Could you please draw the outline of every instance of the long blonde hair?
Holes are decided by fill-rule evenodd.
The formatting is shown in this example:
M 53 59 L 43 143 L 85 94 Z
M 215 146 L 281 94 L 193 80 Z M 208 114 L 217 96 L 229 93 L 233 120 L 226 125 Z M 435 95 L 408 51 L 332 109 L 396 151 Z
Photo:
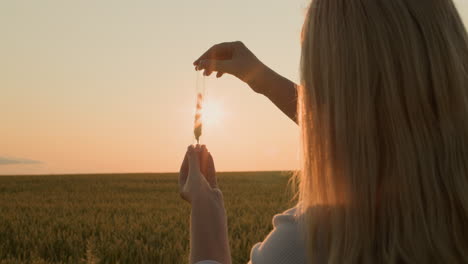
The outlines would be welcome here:
M 298 118 L 301 128 L 302 152 L 302 171 L 298 174 L 300 210 L 305 217 L 301 223 L 305 225 L 310 263 L 317 263 L 320 258 L 327 263 L 468 263 L 468 38 L 466 29 L 452 0 L 312 0 L 303 29 L 301 65 L 301 84 L 298 89 Z

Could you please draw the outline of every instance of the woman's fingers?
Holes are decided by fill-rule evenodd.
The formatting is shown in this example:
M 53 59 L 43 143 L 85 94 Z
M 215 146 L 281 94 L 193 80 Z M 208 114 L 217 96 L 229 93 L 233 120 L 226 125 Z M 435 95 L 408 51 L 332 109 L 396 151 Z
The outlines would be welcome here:
M 208 156 L 207 161 L 207 170 L 206 177 L 208 182 L 212 188 L 217 188 L 217 183 L 215 166 L 214 163 L 213 158 L 210 152 L 207 152 Z
M 233 64 L 232 60 L 201 60 L 196 68 L 200 70 L 205 70 L 205 74 L 203 75 L 209 76 L 212 72 L 216 71 L 217 72 L 234 74 L 233 69 L 234 71 L 234 67 L 231 65 Z
M 201 172 L 211 187 L 214 188 L 217 186 L 216 179 L 214 163 L 213 159 L 210 152 L 209 153 L 205 145 L 201 145 L 200 156 L 200 164 Z
M 201 146 L 200 155 L 200 170 L 202 174 L 206 176 L 207 170 L 208 153 L 205 145 L 203 145 Z
M 184 156 L 184 158 L 180 168 L 180 172 L 181 174 L 186 173 L 184 174 L 188 173 L 188 151 L 187 151 Z
M 211 72 L 213 71 L 205 70 L 203 74 L 205 76 L 209 76 L 213 73 Z
M 218 72 L 217 77 L 221 77 L 225 72 L 233 74 L 232 69 L 233 67 L 231 66 L 236 42 L 227 42 L 215 45 L 208 50 L 199 58 L 193 63 L 196 66 L 195 70 L 204 70 L 203 76 L 210 76 L 214 71 Z M 219 72 L 223 72 L 220 75 Z
M 189 145 L 188 156 L 188 161 L 189 165 L 188 172 L 189 175 L 193 175 L 199 173 L 200 173 L 200 168 L 199 161 L 198 150 L 192 144 L 190 147 Z
M 181 187 L 185 184 L 188 174 L 189 165 L 188 162 L 188 151 L 187 151 L 184 156 L 184 158 L 180 168 L 179 175 L 179 186 Z
M 231 59 L 233 54 L 233 46 L 232 42 L 226 42 L 224 43 L 216 44 L 209 49 L 196 60 L 192 63 L 196 66 L 198 65 L 200 61 L 205 59 L 226 60 Z
M 197 145 L 195 146 L 191 145 L 189 146 L 181 166 L 179 179 L 180 193 L 181 197 L 189 202 L 195 197 L 197 197 L 211 188 L 216 188 L 217 186 L 214 165 L 213 159 L 207 149 L 205 145 Z
M 217 72 L 216 77 L 219 78 L 226 73 L 234 76 L 245 82 L 248 82 L 253 79 L 262 77 L 260 73 L 264 66 L 258 58 L 240 41 L 230 42 L 218 44 L 212 47 L 193 63 L 196 67 L 195 70 L 204 70 L 204 76 L 210 76 L 213 72 Z

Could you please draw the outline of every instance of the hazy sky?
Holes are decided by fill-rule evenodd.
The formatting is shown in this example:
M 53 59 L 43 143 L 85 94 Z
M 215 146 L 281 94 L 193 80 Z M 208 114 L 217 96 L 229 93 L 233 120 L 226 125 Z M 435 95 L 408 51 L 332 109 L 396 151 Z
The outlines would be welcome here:
M 299 35 L 308 0 L 273 1 L 269 0 L 244 0 L 228 1 L 210 0 L 184 1 L 62 0 L 0 0 L 0 104 L 2 111 L 0 118 L 0 174 L 124 172 L 165 172 L 178 170 L 187 146 L 193 142 L 193 115 L 195 104 L 196 73 L 191 62 L 212 45 L 224 41 L 242 40 L 263 61 L 275 70 L 294 81 L 298 81 Z M 254 93 L 244 84 L 231 76 L 220 78 L 211 77 L 206 80 L 207 98 L 207 121 L 202 139 L 214 156 L 217 169 L 221 171 L 240 170 L 284 170 L 298 168 L 298 154 L 299 132 L 297 126 L 272 105 L 267 99 Z M 457 0 L 462 14 L 468 13 L 467 0 Z

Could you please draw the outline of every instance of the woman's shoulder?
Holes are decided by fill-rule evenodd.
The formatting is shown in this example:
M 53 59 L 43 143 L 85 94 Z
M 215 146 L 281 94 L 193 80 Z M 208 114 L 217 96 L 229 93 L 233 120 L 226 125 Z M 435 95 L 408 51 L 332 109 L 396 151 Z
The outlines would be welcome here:
M 250 255 L 252 264 L 273 263 L 271 264 L 280 263 L 305 263 L 305 253 L 304 248 L 305 244 L 298 225 L 298 207 L 295 206 L 273 216 L 272 223 L 273 225 L 273 229 L 262 242 L 255 244 L 252 249 Z
M 299 211 L 297 206 L 296 206 L 286 210 L 281 213 L 276 214 L 273 216 L 272 223 L 274 228 L 279 226 L 282 225 L 297 225 L 298 221 L 298 211 Z

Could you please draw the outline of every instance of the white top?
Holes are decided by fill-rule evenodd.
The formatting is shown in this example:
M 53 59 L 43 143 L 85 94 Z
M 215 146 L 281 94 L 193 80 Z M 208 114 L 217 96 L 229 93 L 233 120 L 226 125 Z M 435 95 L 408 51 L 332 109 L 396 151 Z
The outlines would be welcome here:
M 301 238 L 297 220 L 294 216 L 296 212 L 296 207 L 293 207 L 280 214 L 276 214 L 273 218 L 273 229 L 263 241 L 255 244 L 250 253 L 250 260 L 247 264 L 293 264 L 306 263 L 304 240 Z M 194 264 L 220 264 L 219 262 L 210 260 L 203 260 Z

